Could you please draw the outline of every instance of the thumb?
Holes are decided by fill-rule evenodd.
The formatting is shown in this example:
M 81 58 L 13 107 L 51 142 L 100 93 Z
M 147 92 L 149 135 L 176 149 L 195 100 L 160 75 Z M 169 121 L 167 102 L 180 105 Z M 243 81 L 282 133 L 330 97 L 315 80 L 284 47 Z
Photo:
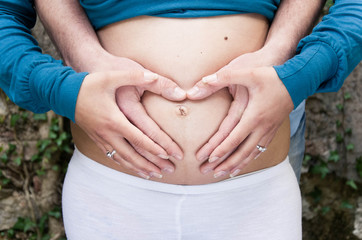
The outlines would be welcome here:
M 263 71 L 264 68 L 243 68 L 235 70 L 228 69 L 224 69 L 214 74 L 205 77 L 200 81 L 191 89 L 187 91 L 187 95 L 189 99 L 193 100 L 197 100 L 208 96 L 224 87 L 229 87 L 233 85 L 240 85 L 245 87 L 249 89 L 255 86 L 259 83 L 264 81 L 267 76 Z
M 179 87 L 175 82 L 167 78 L 162 76 L 158 76 L 157 80 L 152 82 L 152 83 L 144 87 L 144 89 L 154 93 L 162 96 L 172 101 L 180 101 L 185 99 L 186 97 L 186 92 Z
M 213 74 L 206 77 L 205 77 L 200 81 L 195 84 L 193 88 L 189 89 L 187 92 L 187 97 L 192 100 L 197 100 L 205 98 L 211 95 L 221 89 L 228 86 L 228 84 L 221 84 L 221 82 L 217 81 L 217 84 L 208 84 L 208 82 L 204 80 L 210 78 L 216 78 L 217 80 L 217 75 L 215 74 Z

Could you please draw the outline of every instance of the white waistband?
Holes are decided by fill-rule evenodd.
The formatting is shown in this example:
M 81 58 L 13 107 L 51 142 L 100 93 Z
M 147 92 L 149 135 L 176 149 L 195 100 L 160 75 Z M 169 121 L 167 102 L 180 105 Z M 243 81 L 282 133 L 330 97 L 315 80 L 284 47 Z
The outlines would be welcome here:
M 144 179 L 123 173 L 107 167 L 94 161 L 81 153 L 78 149 L 75 149 L 72 159 L 69 165 L 69 168 L 75 168 L 80 167 L 82 170 L 87 171 L 92 174 L 96 174 L 98 177 L 111 179 L 122 184 L 132 185 L 133 187 L 163 192 L 178 194 L 201 194 L 226 191 L 242 187 L 249 187 L 255 184 L 259 184 L 263 182 L 267 183 L 270 179 L 284 174 L 289 171 L 293 171 L 290 166 L 288 157 L 283 161 L 275 166 L 251 173 L 252 174 L 246 174 L 231 180 L 214 183 L 199 185 L 181 185 L 162 183 Z

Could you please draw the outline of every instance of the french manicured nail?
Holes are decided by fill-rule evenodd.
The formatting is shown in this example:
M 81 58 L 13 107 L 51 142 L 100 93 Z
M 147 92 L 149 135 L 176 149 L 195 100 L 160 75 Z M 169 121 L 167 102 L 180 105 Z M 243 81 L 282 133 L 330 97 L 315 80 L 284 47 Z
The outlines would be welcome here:
M 143 178 L 148 180 L 149 178 L 150 180 L 150 176 L 142 172 L 138 172 L 137 174 Z
M 202 82 L 205 83 L 209 83 L 216 82 L 217 80 L 217 76 L 216 74 L 212 74 L 212 75 L 207 76 L 203 78 L 202 77 Z
M 160 154 L 157 156 L 163 159 L 169 159 L 169 156 L 162 154 Z
M 114 161 L 117 165 L 121 165 L 118 161 L 114 160 Z
M 201 173 L 206 174 L 212 171 L 212 168 L 206 168 L 201 171 L 203 172 Z
M 259 156 L 260 156 L 262 152 L 258 153 L 254 158 L 255 161 Z
M 155 177 L 161 179 L 162 179 L 163 175 L 155 172 L 152 172 L 150 173 L 151 177 Z
M 167 173 L 173 173 L 174 172 L 174 168 L 168 167 L 166 167 L 161 170 Z
M 208 158 L 208 156 L 204 156 L 199 158 L 198 157 L 198 161 L 203 162 L 207 160 Z
M 218 178 L 226 175 L 227 174 L 226 171 L 220 171 L 214 174 L 214 178 Z
M 239 169 L 237 169 L 233 171 L 230 175 L 231 178 L 236 176 L 236 175 L 240 173 L 241 170 Z
M 174 96 L 177 98 L 182 98 L 186 96 L 186 92 L 182 89 L 178 87 L 177 86 L 174 90 Z
M 158 79 L 159 75 L 155 73 L 149 72 L 144 72 L 144 80 L 147 82 L 151 82 L 157 79 Z
M 173 154 L 175 155 L 172 155 L 175 159 L 180 160 L 178 161 L 182 160 L 182 157 L 180 155 L 176 154 Z
M 193 88 L 187 91 L 187 93 L 189 96 L 193 96 L 197 95 L 200 91 L 200 89 L 196 86 L 193 87 Z
M 233 151 L 232 151 L 230 152 L 229 152 L 219 159 L 221 159 L 223 161 L 230 156 Z
M 211 163 L 216 161 L 220 158 L 216 156 L 209 158 L 209 162 Z
M 205 88 L 199 88 L 196 86 L 191 89 L 187 91 L 187 94 L 191 97 L 195 98 L 198 97 L 203 97 L 206 93 L 207 95 L 208 90 Z

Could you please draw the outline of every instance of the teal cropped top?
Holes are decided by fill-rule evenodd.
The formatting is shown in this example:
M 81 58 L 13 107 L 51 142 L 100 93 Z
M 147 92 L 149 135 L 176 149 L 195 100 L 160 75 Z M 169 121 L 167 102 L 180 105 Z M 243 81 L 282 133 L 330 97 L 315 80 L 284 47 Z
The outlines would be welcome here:
M 263 15 L 271 22 L 281 0 L 224 0 L 220 1 L 212 0 L 175 0 L 171 1 L 163 0 L 88 0 L 80 0 L 80 3 L 85 10 L 89 18 L 95 29 L 98 29 L 109 24 L 123 20 L 143 15 L 163 17 L 182 18 L 205 17 L 236 14 L 251 13 L 257 13 Z

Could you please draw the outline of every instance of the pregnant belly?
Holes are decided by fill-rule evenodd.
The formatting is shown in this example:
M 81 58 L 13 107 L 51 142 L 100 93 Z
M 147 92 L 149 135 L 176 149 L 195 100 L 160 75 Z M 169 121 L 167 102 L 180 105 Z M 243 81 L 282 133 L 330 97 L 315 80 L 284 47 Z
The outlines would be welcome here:
M 98 31 L 98 35 L 102 44 L 106 50 L 115 55 L 129 58 L 139 63 L 147 69 L 174 80 L 180 87 L 186 90 L 190 88 L 204 76 L 212 74 L 238 56 L 259 49 L 264 43 L 268 27 L 267 20 L 263 17 L 253 14 L 190 19 L 174 19 L 151 17 L 139 17 L 110 25 Z M 175 163 L 176 171 L 160 180 L 154 180 L 178 184 L 201 184 L 222 180 L 213 178 L 212 174 L 202 175 L 199 170 L 200 164 L 196 159 L 195 154 L 217 130 L 228 111 L 232 98 L 227 89 L 223 89 L 207 98 L 199 101 L 186 100 L 181 102 L 172 102 L 152 93 L 146 92 L 142 98 L 142 102 L 150 117 L 180 146 L 184 153 L 184 159 Z M 261 160 L 251 165 L 246 171 L 253 171 L 275 164 L 275 161 L 265 161 Z M 285 150 L 282 155 L 279 150 L 268 149 L 265 156 L 273 159 L 276 152 L 278 162 L 287 155 Z M 112 165 L 110 167 L 129 173 L 126 169 Z M 284 139 L 288 139 L 288 129 L 282 133 Z
M 223 89 L 206 99 L 199 101 L 193 101 L 171 102 L 157 95 L 149 93 L 143 96 L 143 103 L 150 117 L 155 120 L 160 127 L 180 146 L 184 153 L 184 159 L 181 161 L 175 161 L 176 170 L 174 174 L 165 176 L 168 181 L 172 180 L 182 184 L 199 183 L 204 183 L 206 177 L 208 183 L 210 180 L 210 176 L 206 176 L 201 175 L 199 170 L 200 162 L 196 160 L 196 153 L 208 140 L 217 130 L 221 122 L 225 117 L 230 106 L 231 98 L 227 90 Z
M 165 132 L 169 134 L 178 145 L 180 145 L 185 153 L 185 159 L 192 159 L 191 162 L 194 162 L 194 157 L 197 150 L 204 144 L 205 144 L 212 134 L 216 132 L 221 122 L 225 118 L 230 104 L 231 98 L 228 92 L 224 89 L 214 94 L 213 96 L 201 101 L 193 101 L 171 102 L 157 95 L 149 93 L 143 97 L 143 103 L 148 113 L 162 128 Z

